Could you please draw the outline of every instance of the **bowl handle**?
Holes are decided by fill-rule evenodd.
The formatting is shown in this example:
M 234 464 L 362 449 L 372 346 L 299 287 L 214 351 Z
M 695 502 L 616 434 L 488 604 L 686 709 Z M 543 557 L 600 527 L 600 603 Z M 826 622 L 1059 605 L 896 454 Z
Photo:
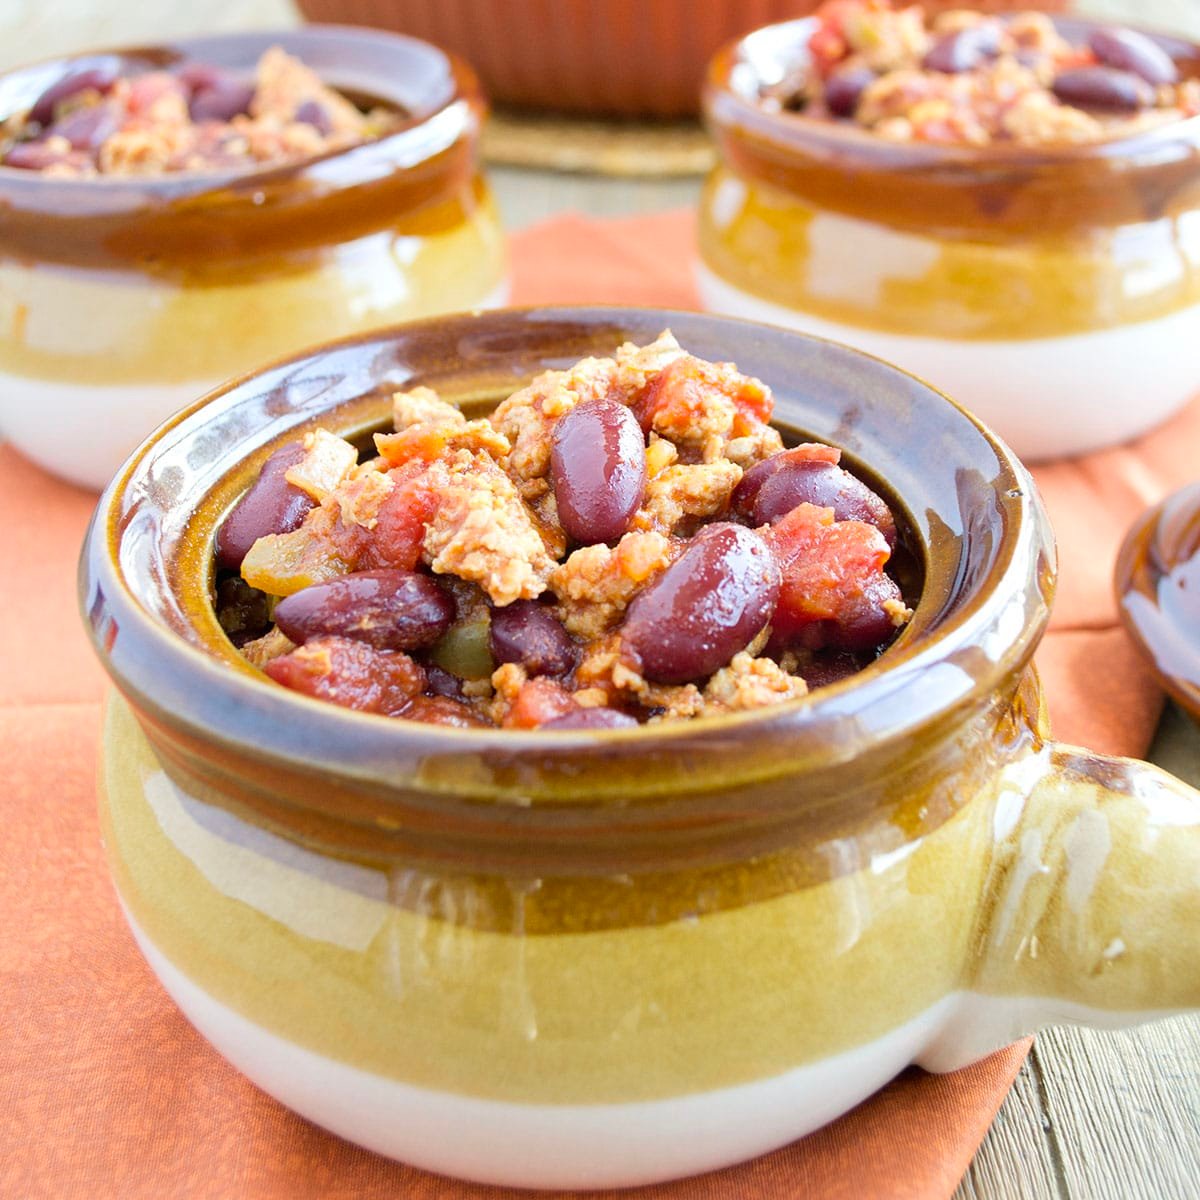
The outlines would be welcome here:
M 1046 1025 L 1066 1023 L 1108 1028 L 1126 1026 L 1200 1007 L 1200 791 L 1141 761 L 1099 756 L 1077 748 L 1051 744 L 1008 768 L 995 811 L 995 843 L 976 935 L 975 973 L 950 1007 L 949 1019 L 918 1061 L 929 1070 L 951 1071 Z

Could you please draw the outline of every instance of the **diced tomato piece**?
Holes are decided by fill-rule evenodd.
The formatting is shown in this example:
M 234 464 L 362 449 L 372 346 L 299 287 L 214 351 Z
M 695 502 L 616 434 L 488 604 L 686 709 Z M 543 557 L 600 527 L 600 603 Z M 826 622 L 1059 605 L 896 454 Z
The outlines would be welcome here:
M 703 426 L 714 395 L 732 402 L 744 426 L 766 423 L 772 414 L 774 401 L 770 389 L 759 380 L 742 374 L 730 363 L 711 363 L 688 355 L 670 362 L 650 383 L 636 410 L 644 431 L 649 432 L 657 416 L 663 415 L 667 427 L 677 429 Z M 738 433 L 748 432 L 743 427 Z
M 406 570 L 414 569 L 420 558 L 427 526 L 437 509 L 437 495 L 425 475 L 423 463 L 413 462 L 389 472 L 395 486 L 381 504 L 377 514 L 376 524 L 365 543 L 359 567 L 366 569 L 394 567 Z
M 575 711 L 579 706 L 567 689 L 558 681 L 546 676 L 539 676 L 528 680 L 523 684 L 504 721 L 506 727 L 530 729 Z
M 484 727 L 490 724 L 466 703 L 459 699 L 440 695 L 428 696 L 417 696 L 404 711 L 403 715 L 406 719 L 459 728 L 469 728 Z
M 267 675 L 280 684 L 310 696 L 358 710 L 393 716 L 401 716 L 425 687 L 425 671 L 405 653 L 376 649 L 363 642 L 334 637 L 311 640 L 288 654 L 272 659 L 264 668 Z
M 859 521 L 835 521 L 834 510 L 803 503 L 763 533 L 779 564 L 783 582 L 772 625 L 775 644 L 801 644 L 815 649 L 827 644 L 849 649 L 862 649 L 883 642 L 893 626 L 883 603 L 900 597 L 898 586 L 882 571 L 890 553 L 886 540 L 875 526 Z
M 829 25 L 822 24 L 812 34 L 809 41 L 809 51 L 815 68 L 822 77 L 827 76 L 835 65 L 846 57 L 848 49 L 846 42 L 839 30 Z
M 816 69 L 823 78 L 850 52 L 849 40 L 846 35 L 847 22 L 852 22 L 868 13 L 876 13 L 889 10 L 891 6 L 889 0 L 827 0 L 814 14 L 818 24 L 809 40 L 809 51 Z

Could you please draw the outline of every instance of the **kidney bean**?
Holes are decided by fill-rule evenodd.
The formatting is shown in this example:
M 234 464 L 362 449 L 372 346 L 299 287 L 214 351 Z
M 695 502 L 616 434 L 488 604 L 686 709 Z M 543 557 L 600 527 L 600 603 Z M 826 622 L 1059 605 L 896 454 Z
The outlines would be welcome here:
M 46 136 L 60 136 L 67 140 L 73 149 L 81 151 L 95 151 L 121 127 L 121 116 L 111 104 L 101 103 L 74 110 L 50 126 Z
M 856 111 L 864 91 L 878 76 L 869 68 L 862 66 L 840 71 L 832 75 L 826 80 L 824 94 L 825 104 L 830 114 L 836 117 L 852 117 Z
M 606 707 L 585 708 L 581 707 L 574 711 L 553 719 L 538 727 L 545 730 L 569 731 L 574 730 L 626 728 L 637 727 L 639 723 L 635 718 L 618 710 Z
M 250 548 L 260 536 L 291 532 L 300 526 L 306 515 L 314 506 L 314 502 L 305 492 L 288 483 L 285 477 L 287 470 L 304 458 L 305 452 L 301 443 L 289 443 L 272 454 L 263 465 L 258 478 L 225 519 L 217 533 L 215 550 L 218 565 L 223 569 L 238 570 Z
M 1052 85 L 1052 92 L 1063 102 L 1077 107 L 1119 112 L 1136 111 L 1154 104 L 1155 90 L 1141 77 L 1131 72 L 1105 66 L 1085 66 L 1064 71 L 1057 75 Z
M 836 520 L 858 520 L 876 526 L 884 536 L 890 548 L 895 548 L 896 530 L 893 515 L 885 502 L 862 482 L 842 468 L 824 463 L 810 461 L 787 466 L 765 482 L 758 495 L 753 520 L 757 525 L 772 524 L 801 503 L 808 503 L 833 508 Z
M 818 461 L 838 465 L 842 453 L 835 448 L 821 443 L 803 443 L 792 448 L 772 455 L 747 469 L 731 496 L 731 504 L 735 511 L 749 518 L 759 490 L 765 481 L 787 464 L 798 461 Z
M 645 678 L 665 683 L 681 683 L 708 676 L 746 647 L 770 619 L 780 591 L 780 570 L 762 537 L 754 531 L 722 521 L 705 527 L 692 539 L 680 557 L 631 602 L 621 633 L 623 644 L 637 655 Z
M 626 530 L 630 519 L 643 499 L 647 476 L 645 445 L 642 430 L 630 409 L 616 400 L 600 398 L 583 402 L 560 418 L 554 426 L 551 455 L 552 477 L 559 521 L 570 538 L 585 544 L 616 541 Z
M 194 122 L 212 121 L 225 122 L 236 116 L 247 113 L 255 94 L 255 88 L 251 85 L 226 76 L 209 86 L 193 90 L 188 102 L 189 115 Z
M 520 663 L 530 675 L 560 676 L 569 673 L 579 662 L 580 649 L 550 609 L 534 600 L 519 600 L 492 612 L 489 637 L 491 653 L 497 663 Z
M 51 148 L 43 139 L 16 143 L 3 157 L 2 162 L 4 166 L 19 169 L 39 171 L 57 163 L 68 162 L 75 158 L 87 161 L 85 157 L 77 153 Z
M 29 119 L 45 127 L 53 121 L 56 108 L 63 102 L 85 91 L 91 90 L 105 95 L 112 87 L 116 79 L 116 73 L 110 69 L 97 67 L 84 69 L 65 76 L 43 91 L 30 109 Z
M 427 689 L 432 695 L 456 699 L 462 697 L 462 681 L 448 671 L 433 663 L 426 663 Z
M 825 644 L 833 648 L 850 651 L 864 651 L 874 649 L 889 641 L 897 629 L 883 605 L 886 601 L 902 599 L 898 585 L 887 574 L 881 574 L 867 582 L 861 593 L 846 602 L 836 621 L 824 622 Z
M 956 74 L 971 70 L 998 55 L 1001 48 L 1001 31 L 995 23 L 989 22 L 967 27 L 939 38 L 925 56 L 923 66 L 927 69 L 945 73 Z
M 330 134 L 334 128 L 329 114 L 325 107 L 315 100 L 306 100 L 299 105 L 294 114 L 295 121 L 311 125 L 323 136 Z
M 175 76 L 189 92 L 205 90 L 213 87 L 231 78 L 230 73 L 224 69 L 207 63 L 189 62 L 175 70 Z
M 1127 29 L 1100 28 L 1093 31 L 1089 39 L 1089 46 L 1098 59 L 1107 66 L 1131 72 L 1156 87 L 1172 84 L 1178 80 L 1178 70 L 1170 55 L 1159 45 L 1146 35 Z
M 794 456 L 794 452 L 785 452 L 760 462 L 748 470 L 733 493 L 732 508 L 755 525 L 773 524 L 803 502 L 834 509 L 836 520 L 858 520 L 876 526 L 884 536 L 890 548 L 895 547 L 896 533 L 894 518 L 887 504 L 862 481 L 834 463 L 816 458 Z
M 275 624 L 290 640 L 302 644 L 315 638 L 338 637 L 367 643 L 377 649 L 411 650 L 433 644 L 448 630 L 456 614 L 453 599 L 430 577 L 402 570 L 360 571 L 302 589 L 279 602 L 274 611 Z

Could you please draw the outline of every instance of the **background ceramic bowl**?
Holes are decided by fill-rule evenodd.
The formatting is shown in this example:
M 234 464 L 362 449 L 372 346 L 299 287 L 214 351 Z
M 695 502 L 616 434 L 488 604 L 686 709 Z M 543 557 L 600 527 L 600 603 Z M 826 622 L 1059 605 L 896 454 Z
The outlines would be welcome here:
M 439 1171 L 494 1183 L 558 1188 L 632 1185 L 720 1166 L 788 1142 L 844 1112 L 911 1062 L 949 1071 L 1050 1020 L 1117 1025 L 1200 1004 L 1200 795 L 1152 768 L 1049 745 L 1030 656 L 1046 624 L 1054 581 L 1053 544 L 1030 476 L 1000 443 L 927 385 L 859 352 L 785 331 L 688 313 L 617 309 L 546 309 L 448 317 L 336 344 L 245 377 L 173 419 L 142 446 L 102 498 L 81 561 L 81 602 L 98 652 L 121 692 L 106 721 L 101 822 L 116 886 L 144 955 L 190 1020 L 238 1069 L 305 1116 L 372 1149 Z M 243 661 L 218 628 L 210 596 L 214 531 L 274 447 L 319 423 L 349 436 L 385 423 L 392 389 L 425 383 L 466 404 L 487 405 L 544 369 L 654 338 L 666 325 L 696 354 L 733 362 L 775 386 L 780 427 L 840 444 L 854 465 L 885 481 L 924 563 L 924 584 L 911 626 L 876 664 L 801 701 L 739 715 L 605 733 L 451 729 L 353 712 L 277 687 Z
M 1164 420 L 1200 391 L 1200 367 L 1193 352 L 1200 328 L 1200 117 L 1172 121 L 1104 142 L 1065 146 L 998 143 L 977 147 L 891 142 L 855 125 L 766 110 L 758 101 L 758 89 L 803 62 L 814 23 L 806 19 L 763 28 L 721 51 L 710 65 L 704 109 L 720 155 L 700 203 L 698 284 L 706 308 L 847 341 L 929 379 L 982 418 L 1028 461 L 1077 454 L 1131 438 Z M 1153 34 L 1189 77 L 1200 77 L 1200 44 Z M 1059 17 L 1059 29 L 1080 43 L 1097 23 Z
M 813 12 L 819 0 L 501 0 L 298 0 L 301 11 L 310 19 L 368 25 L 419 36 L 464 56 L 477 68 L 493 100 L 509 105 L 567 111 L 633 115 L 678 116 L 696 112 L 705 64 L 718 47 L 760 25 Z M 945 0 L 927 0 L 927 9 L 975 7 L 992 11 L 1035 8 L 1061 9 L 1064 0 L 1021 3 L 1017 0 L 980 0 L 974 5 Z
M 228 376 L 321 339 L 426 314 L 500 302 L 506 294 L 504 240 L 476 155 L 484 104 L 475 76 L 466 65 L 425 43 L 394 35 L 315 27 L 296 31 L 230 34 L 188 39 L 166 46 L 80 55 L 24 68 L 0 77 L 0 120 L 27 107 L 67 70 L 96 66 L 137 72 L 195 59 L 248 75 L 265 49 L 280 44 L 338 88 L 405 109 L 411 118 L 377 140 L 305 161 L 248 170 L 63 180 L 0 165 L 0 430 L 22 452 L 57 475 L 100 489 L 125 456 L 167 415 Z

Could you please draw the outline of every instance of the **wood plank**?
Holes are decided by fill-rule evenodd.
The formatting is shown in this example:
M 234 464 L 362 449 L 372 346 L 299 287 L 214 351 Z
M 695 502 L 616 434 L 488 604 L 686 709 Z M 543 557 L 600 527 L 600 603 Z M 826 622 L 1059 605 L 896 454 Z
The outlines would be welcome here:
M 1200 1017 L 1189 1015 L 1131 1030 L 1114 1032 L 1073 1029 L 1048 1030 L 1038 1038 L 1038 1057 L 1043 1069 L 1044 1099 L 1052 1140 L 1059 1147 L 1066 1194 L 1072 1200 L 1183 1200 L 1200 1196 Z
M 956 1193 L 955 1200 L 989 1200 L 1003 1196 L 1019 1197 L 1023 1200 L 1066 1200 L 1060 1184 L 1061 1176 L 1058 1148 L 1053 1139 L 1048 1118 L 1044 1109 L 1036 1055 L 1031 1055 L 1020 1072 L 1012 1090 Z

